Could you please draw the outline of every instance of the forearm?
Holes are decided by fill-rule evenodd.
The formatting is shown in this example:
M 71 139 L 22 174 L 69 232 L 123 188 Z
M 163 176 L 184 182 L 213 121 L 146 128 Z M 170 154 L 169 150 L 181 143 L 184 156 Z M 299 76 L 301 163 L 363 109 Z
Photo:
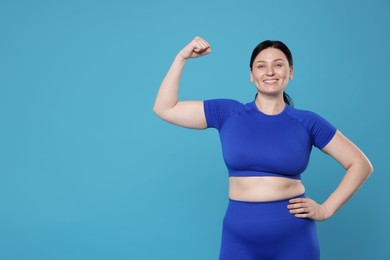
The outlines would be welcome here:
M 336 189 L 327 199 L 322 205 L 326 210 L 328 215 L 327 218 L 331 217 L 333 215 L 353 196 L 372 172 L 372 167 L 369 161 L 363 160 L 361 163 L 350 166 L 347 171 L 339 185 Z
M 178 100 L 178 90 L 179 88 L 181 75 L 186 61 L 179 53 L 175 58 L 168 72 L 162 82 L 158 91 L 153 110 L 157 114 L 161 113 L 166 110 L 171 108 L 177 104 Z

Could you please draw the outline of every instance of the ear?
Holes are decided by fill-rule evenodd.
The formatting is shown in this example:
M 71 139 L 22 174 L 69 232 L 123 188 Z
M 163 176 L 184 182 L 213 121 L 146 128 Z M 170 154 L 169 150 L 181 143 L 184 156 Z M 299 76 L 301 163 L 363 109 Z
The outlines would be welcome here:
M 253 74 L 251 68 L 250 71 L 250 81 L 253 82 Z
M 292 80 L 293 79 L 293 75 L 294 67 L 292 66 L 290 66 L 290 74 L 289 79 Z

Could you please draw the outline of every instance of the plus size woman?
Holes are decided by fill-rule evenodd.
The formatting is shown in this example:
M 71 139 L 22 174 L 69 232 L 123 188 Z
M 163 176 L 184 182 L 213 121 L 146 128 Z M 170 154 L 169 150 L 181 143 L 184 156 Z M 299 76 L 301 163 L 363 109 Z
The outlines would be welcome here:
M 244 103 L 231 99 L 218 99 L 191 101 L 178 101 L 178 91 L 181 74 L 185 64 L 189 59 L 203 56 L 212 52 L 208 41 L 197 36 L 177 54 L 159 89 L 153 110 L 161 119 L 176 125 L 188 128 L 199 129 L 216 128 L 219 133 L 223 155 L 229 173 L 229 202 L 223 222 L 222 237 L 219 260 L 260 260 L 264 259 L 283 260 L 315 260 L 320 258 L 320 251 L 315 222 L 326 220 L 336 213 L 353 195 L 373 171 L 373 167 L 362 151 L 357 147 L 329 122 L 314 112 L 293 108 L 291 99 L 285 92 L 286 85 L 293 77 L 294 68 L 291 52 L 285 44 L 279 41 L 262 41 L 253 51 L 250 61 L 250 79 L 257 91 L 256 98 L 250 102 Z M 318 203 L 305 196 L 305 188 L 301 181 L 301 175 L 307 167 L 311 151 L 313 146 L 337 160 L 346 170 L 344 177 L 338 186 L 323 203 Z

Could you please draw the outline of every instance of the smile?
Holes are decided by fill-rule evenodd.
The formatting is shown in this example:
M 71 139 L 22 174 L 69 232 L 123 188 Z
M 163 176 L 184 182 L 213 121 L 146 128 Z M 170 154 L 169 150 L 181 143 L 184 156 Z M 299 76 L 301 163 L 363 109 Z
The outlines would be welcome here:
M 276 83 L 277 81 L 277 79 L 270 79 L 262 81 L 267 84 L 270 84 L 271 85 Z

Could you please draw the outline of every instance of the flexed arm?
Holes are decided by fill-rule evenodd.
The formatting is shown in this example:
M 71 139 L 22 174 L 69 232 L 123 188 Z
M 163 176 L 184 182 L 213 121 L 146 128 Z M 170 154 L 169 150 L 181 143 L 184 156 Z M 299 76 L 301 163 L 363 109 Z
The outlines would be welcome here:
M 197 36 L 177 54 L 169 70 L 161 84 L 154 104 L 153 111 L 162 119 L 170 123 L 184 127 L 199 129 L 205 129 L 207 126 L 205 116 L 204 114 L 203 101 L 178 101 L 178 91 L 182 72 L 187 59 L 200 57 L 209 54 L 211 50 L 209 43 L 200 37 Z

